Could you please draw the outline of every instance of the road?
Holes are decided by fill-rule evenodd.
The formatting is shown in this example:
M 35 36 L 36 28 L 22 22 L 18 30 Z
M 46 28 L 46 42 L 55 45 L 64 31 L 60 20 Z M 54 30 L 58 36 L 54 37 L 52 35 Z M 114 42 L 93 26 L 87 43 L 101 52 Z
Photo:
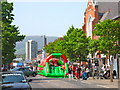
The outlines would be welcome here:
M 45 90 L 45 88 L 48 89 L 56 88 L 69 89 L 67 88 L 75 90 L 73 89 L 81 89 L 79 88 L 83 89 L 87 89 L 88 87 L 88 89 L 92 88 L 90 89 L 96 88 L 97 89 L 102 88 L 106 89 L 105 88 L 108 90 L 108 88 L 111 88 L 107 86 L 106 86 L 103 84 L 97 84 L 97 82 L 95 83 L 90 83 L 88 79 L 88 81 L 86 80 L 78 80 L 72 79 L 74 80 L 70 80 L 67 78 L 49 78 L 38 75 L 35 77 L 28 77 L 28 79 L 32 79 L 32 82 L 30 82 L 30 86 L 31 85 L 33 89 L 37 89 L 36 88 L 41 90 L 42 89 L 44 88 Z M 114 89 L 109 89 L 109 90 L 113 90 Z

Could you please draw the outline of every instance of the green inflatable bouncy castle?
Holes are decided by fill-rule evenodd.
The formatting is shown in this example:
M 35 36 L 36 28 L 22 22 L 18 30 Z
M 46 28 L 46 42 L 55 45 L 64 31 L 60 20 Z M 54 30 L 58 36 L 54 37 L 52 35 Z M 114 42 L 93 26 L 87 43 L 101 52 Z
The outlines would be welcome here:
M 47 77 L 58 77 L 56 78 L 68 77 L 68 62 L 67 64 L 68 61 L 64 54 L 60 53 L 53 53 L 49 56 L 43 61 L 38 65 L 38 74 L 43 75 Z M 63 60 L 63 61 L 59 59 L 57 59 L 61 57 Z

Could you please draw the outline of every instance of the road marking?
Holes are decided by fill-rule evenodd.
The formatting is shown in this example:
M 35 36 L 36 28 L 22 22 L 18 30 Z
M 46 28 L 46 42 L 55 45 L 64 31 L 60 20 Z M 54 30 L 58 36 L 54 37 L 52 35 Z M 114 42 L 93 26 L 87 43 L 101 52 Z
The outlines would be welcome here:
M 90 84 L 92 83 L 88 82 L 81 81 L 82 83 L 86 84 Z
M 101 85 L 95 85 L 98 86 L 106 88 L 111 88 L 106 86 Z

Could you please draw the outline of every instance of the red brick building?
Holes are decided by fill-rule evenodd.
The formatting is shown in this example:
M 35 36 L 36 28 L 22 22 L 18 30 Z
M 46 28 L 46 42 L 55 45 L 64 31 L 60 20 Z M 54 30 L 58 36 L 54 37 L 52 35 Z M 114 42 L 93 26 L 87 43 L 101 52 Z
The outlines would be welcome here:
M 99 19 L 101 21 L 108 19 L 112 19 L 117 20 L 115 19 L 120 17 L 120 0 L 88 0 L 87 8 L 86 9 L 84 13 L 84 22 L 82 28 L 86 34 L 87 38 L 88 37 L 90 36 L 92 39 L 96 39 L 100 38 L 97 36 L 93 36 L 92 32 L 94 29 L 94 25 L 98 23 Z M 108 64 L 109 66 L 109 61 L 107 57 L 103 54 L 102 54 L 98 56 L 96 52 L 95 54 L 95 58 L 106 58 L 104 59 L 98 59 L 104 64 Z M 91 58 L 90 55 L 89 57 Z
M 87 38 L 89 36 L 93 39 L 98 39 L 98 37 L 92 35 L 92 30 L 93 32 L 94 26 L 97 22 L 98 24 L 99 19 L 101 21 L 108 19 L 114 19 L 119 17 L 120 15 L 120 0 L 88 0 L 87 8 L 86 9 L 84 15 L 84 23 L 82 27 L 82 28 L 86 34 Z M 110 2 L 107 2 L 108 1 Z

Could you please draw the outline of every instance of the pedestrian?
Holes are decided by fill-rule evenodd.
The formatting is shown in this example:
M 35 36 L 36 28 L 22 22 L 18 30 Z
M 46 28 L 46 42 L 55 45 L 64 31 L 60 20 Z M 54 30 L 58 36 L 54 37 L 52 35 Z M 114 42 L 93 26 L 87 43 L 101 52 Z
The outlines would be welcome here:
M 80 77 L 82 80 L 82 70 L 80 73 Z
M 79 65 L 78 64 L 77 71 L 78 75 L 78 79 L 80 79 L 80 75 L 81 69 Z
M 33 71 L 33 66 L 31 64 L 29 69 Z
M 68 69 L 68 74 L 69 72 L 68 76 L 69 74 L 69 80 L 73 79 L 73 71 L 71 65 Z
M 33 71 L 37 71 L 36 66 L 33 66 Z
M 115 69 L 114 71 L 113 69 L 113 79 L 116 79 L 117 74 Z
M 86 69 L 87 76 L 89 79 L 90 75 L 90 71 L 87 67 Z
M 83 80 L 87 80 L 87 74 L 85 70 L 83 70 L 82 77 Z
M 75 78 L 75 74 L 76 68 L 73 64 L 72 66 L 73 78 Z
M 105 74 L 102 76 L 106 79 L 110 79 L 110 70 L 107 70 Z

